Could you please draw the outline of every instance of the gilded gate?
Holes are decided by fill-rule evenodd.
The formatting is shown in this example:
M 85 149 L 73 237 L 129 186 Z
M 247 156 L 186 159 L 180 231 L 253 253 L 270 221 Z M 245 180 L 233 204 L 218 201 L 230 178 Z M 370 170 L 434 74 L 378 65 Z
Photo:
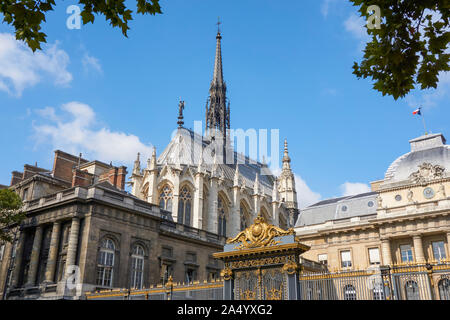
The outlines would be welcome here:
M 299 257 L 303 252 L 307 251 L 309 247 L 299 242 L 293 229 L 283 230 L 266 222 L 262 216 L 258 215 L 251 226 L 241 232 L 234 238 L 228 240 L 223 252 L 215 253 L 214 257 L 223 260 L 225 266 L 221 274 L 224 279 L 224 299 L 245 300 L 278 300 L 297 299 L 299 291 L 298 279 L 301 268 Z

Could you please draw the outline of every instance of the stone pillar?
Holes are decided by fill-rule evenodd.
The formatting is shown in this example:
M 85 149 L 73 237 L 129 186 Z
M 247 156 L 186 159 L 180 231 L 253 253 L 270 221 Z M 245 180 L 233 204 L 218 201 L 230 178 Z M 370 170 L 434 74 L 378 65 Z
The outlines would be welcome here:
M 447 232 L 447 248 L 448 250 L 446 251 L 450 253 L 450 232 Z M 448 260 L 448 257 L 447 258 Z
M 279 227 L 279 203 L 277 201 L 273 201 L 272 204 L 272 221 L 275 226 Z
M 383 239 L 381 240 L 381 244 L 383 263 L 385 265 L 392 265 L 392 258 L 390 240 L 388 239 Z
M 53 225 L 50 243 L 49 253 L 46 267 L 45 276 L 45 282 L 53 282 L 54 277 L 55 273 L 59 242 L 61 226 L 61 222 L 57 221 L 53 223 Z
M 218 198 L 217 200 L 218 195 L 217 186 L 217 178 L 213 177 L 212 179 L 211 177 L 211 183 L 209 195 L 208 200 L 208 226 L 207 231 L 214 233 L 218 233 L 218 219 L 217 206 Z
M 19 280 L 22 263 L 23 258 L 23 254 L 25 239 L 25 232 L 21 230 L 17 244 L 15 256 L 14 261 L 14 267 L 12 272 L 11 287 L 13 288 L 17 288 Z
M 260 212 L 260 196 L 258 194 L 254 194 L 253 197 L 254 203 L 254 210 L 251 221 L 252 220 L 253 221 L 257 216 Z
M 230 237 L 235 237 L 240 231 L 240 224 L 241 220 L 240 211 L 240 190 L 239 186 L 235 186 L 237 187 L 233 187 L 233 200 L 232 209 L 230 217 L 231 227 L 229 232 L 228 232 Z
M 38 269 L 40 252 L 41 247 L 43 230 L 42 226 L 37 226 L 36 229 L 33 244 L 31 255 L 30 263 L 27 282 L 26 281 L 26 286 L 34 286 L 36 281 L 37 269 Z
M 73 217 L 72 220 L 71 226 L 67 251 L 66 264 L 66 268 L 65 277 L 64 275 L 65 280 L 70 276 L 69 272 L 66 271 L 71 270 L 71 266 L 75 265 L 76 256 L 78 245 L 78 240 L 80 223 L 80 219 L 77 217 Z
M 202 218 L 203 216 L 203 182 L 203 177 L 202 173 L 197 173 L 195 176 L 195 190 L 194 194 L 193 213 L 193 227 L 199 229 L 204 229 Z
M 421 235 L 414 235 L 413 238 L 414 250 L 415 254 L 416 262 L 421 263 L 425 262 L 425 258 L 423 248 L 422 239 Z
M 176 171 L 173 183 L 174 183 L 173 195 L 172 204 L 172 213 L 173 221 L 178 222 L 178 209 L 179 203 L 180 183 L 180 178 L 179 173 L 181 172 Z

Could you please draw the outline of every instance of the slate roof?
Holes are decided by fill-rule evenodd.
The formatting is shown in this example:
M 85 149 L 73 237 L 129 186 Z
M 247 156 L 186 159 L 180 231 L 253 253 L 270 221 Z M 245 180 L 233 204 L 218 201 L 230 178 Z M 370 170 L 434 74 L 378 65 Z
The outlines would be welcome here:
M 324 222 L 356 217 L 372 215 L 376 214 L 377 204 L 376 198 L 378 193 L 374 192 L 369 192 L 355 195 L 323 200 L 306 208 L 301 210 L 295 226 L 299 227 L 325 223 Z
M 173 138 L 165 149 L 160 155 L 157 160 L 157 165 L 161 167 L 165 165 L 186 165 L 191 167 L 196 170 L 202 153 L 200 147 L 203 151 L 203 168 L 210 174 L 214 166 L 214 158 L 210 153 L 211 148 L 210 146 L 211 142 L 205 139 L 200 135 L 188 129 L 183 128 L 178 130 Z M 234 179 L 237 163 L 238 164 L 241 182 L 245 183 L 246 187 L 253 188 L 257 172 L 259 176 L 261 191 L 267 195 L 271 195 L 274 181 L 276 178 L 265 165 L 260 163 L 230 149 L 233 154 L 234 164 L 217 164 L 217 174 L 220 178 L 221 174 L 226 179 L 233 181 Z

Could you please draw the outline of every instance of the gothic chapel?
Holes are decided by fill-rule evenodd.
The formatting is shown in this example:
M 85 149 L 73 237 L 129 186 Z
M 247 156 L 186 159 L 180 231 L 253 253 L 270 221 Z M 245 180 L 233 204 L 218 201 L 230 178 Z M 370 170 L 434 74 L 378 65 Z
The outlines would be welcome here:
M 260 163 L 234 151 L 229 140 L 230 118 L 230 104 L 226 94 L 226 84 L 223 77 L 221 45 L 222 37 L 219 29 L 216 38 L 216 48 L 214 70 L 206 106 L 206 128 L 204 136 L 183 127 L 182 114 L 184 102 L 180 102 L 179 127 L 172 140 L 158 157 L 154 147 L 152 157 L 148 159 L 146 168 L 142 169 L 138 153 L 130 178 L 131 194 L 150 203 L 157 204 L 162 208 L 172 212 L 172 217 L 175 222 L 228 237 L 233 236 L 251 224 L 258 213 L 262 214 L 268 222 L 285 229 L 294 225 L 298 215 L 297 197 L 294 176 L 290 166 L 287 141 L 284 142 L 284 155 L 282 159 L 282 170 L 279 177 L 273 176 L 265 163 Z

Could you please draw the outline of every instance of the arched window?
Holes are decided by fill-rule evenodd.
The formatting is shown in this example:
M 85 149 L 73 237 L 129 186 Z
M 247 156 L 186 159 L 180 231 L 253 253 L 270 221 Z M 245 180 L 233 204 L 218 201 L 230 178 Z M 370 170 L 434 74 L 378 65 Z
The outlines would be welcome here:
M 96 284 L 102 286 L 111 287 L 112 285 L 114 268 L 115 254 L 115 244 L 111 239 L 107 238 L 102 241 L 100 248 L 98 258 L 97 275 L 97 279 Z
M 180 193 L 179 199 L 178 210 L 178 222 L 182 224 L 189 225 L 190 227 L 191 223 L 191 217 L 192 199 L 191 194 L 187 186 L 183 187 Z
M 172 200 L 173 196 L 172 189 L 167 185 L 165 185 L 162 189 L 160 193 L 160 207 L 168 211 L 172 211 Z
M 219 195 L 218 200 L 218 234 L 222 236 L 226 236 L 226 209 L 224 205 L 224 203 L 221 197 Z
M 416 282 L 412 280 L 408 280 L 405 285 L 406 297 L 407 300 L 420 300 L 419 292 L 419 288 L 417 283 Z
M 144 262 L 144 250 L 142 246 L 140 245 L 135 245 L 133 248 L 132 252 L 131 261 L 131 288 L 141 289 L 143 285 Z
M 245 229 L 249 226 L 249 213 L 247 208 L 244 203 L 241 202 L 240 207 L 240 229 L 241 231 Z
M 356 300 L 356 291 L 354 286 L 352 285 L 346 285 L 344 288 L 344 300 Z
M 441 280 L 440 280 L 438 284 L 439 293 L 440 297 L 440 300 L 450 300 L 450 280 L 446 278 L 445 278 Z
M 269 222 L 270 224 L 271 220 L 271 219 L 266 209 L 262 206 L 261 207 L 261 214 L 266 221 L 267 222 Z

